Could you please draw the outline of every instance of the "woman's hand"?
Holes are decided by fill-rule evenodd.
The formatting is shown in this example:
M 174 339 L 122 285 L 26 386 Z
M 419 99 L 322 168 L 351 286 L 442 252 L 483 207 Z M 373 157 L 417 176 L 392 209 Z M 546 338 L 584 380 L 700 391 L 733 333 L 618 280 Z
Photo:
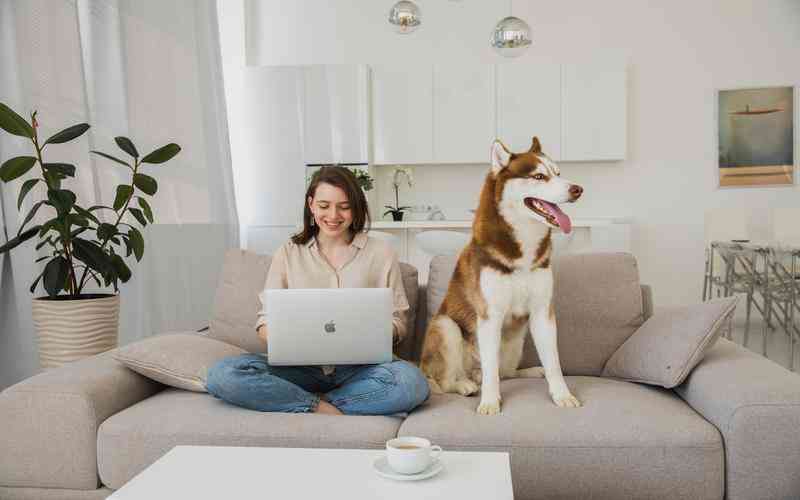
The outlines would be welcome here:
M 267 341 L 267 330 L 266 325 L 261 325 L 257 330 L 257 334 L 258 338 L 262 340 L 266 345 Z

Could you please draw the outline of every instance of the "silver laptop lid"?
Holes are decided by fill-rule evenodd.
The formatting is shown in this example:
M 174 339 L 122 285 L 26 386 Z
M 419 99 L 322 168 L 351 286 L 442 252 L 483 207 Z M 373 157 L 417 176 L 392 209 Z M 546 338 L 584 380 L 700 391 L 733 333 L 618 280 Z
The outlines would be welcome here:
M 265 291 L 268 337 L 268 359 L 270 364 L 279 365 L 373 364 L 392 361 L 392 315 L 393 309 L 392 290 L 388 288 L 333 288 L 329 289 L 277 289 Z

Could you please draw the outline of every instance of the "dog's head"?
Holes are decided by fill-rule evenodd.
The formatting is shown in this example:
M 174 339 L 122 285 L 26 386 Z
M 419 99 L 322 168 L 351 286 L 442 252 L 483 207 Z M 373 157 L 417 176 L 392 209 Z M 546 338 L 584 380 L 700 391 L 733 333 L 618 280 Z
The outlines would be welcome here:
M 565 233 L 571 232 L 571 220 L 557 205 L 561 203 L 574 202 L 582 195 L 583 187 L 561 178 L 558 166 L 543 152 L 538 138 L 534 136 L 530 150 L 523 153 L 511 153 L 498 139 L 493 143 L 491 151 L 492 174 L 497 180 L 497 186 L 502 186 L 497 202 L 504 207 L 524 217 L 528 217 L 551 227 L 559 228 Z

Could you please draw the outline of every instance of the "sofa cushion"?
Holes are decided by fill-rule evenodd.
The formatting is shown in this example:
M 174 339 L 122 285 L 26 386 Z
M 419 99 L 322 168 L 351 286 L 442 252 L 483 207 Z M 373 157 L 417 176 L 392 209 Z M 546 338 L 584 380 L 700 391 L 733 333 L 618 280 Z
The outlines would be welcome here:
M 379 449 L 384 447 L 386 441 L 396 436 L 401 418 L 385 416 L 333 416 L 317 414 L 273 413 L 247 410 L 227 403 L 207 394 L 168 388 L 162 392 L 126 409 L 107 419 L 99 428 L 97 442 L 99 475 L 102 483 L 116 490 L 176 445 L 196 445 Z
M 220 359 L 241 354 L 246 351 L 238 347 L 195 332 L 171 332 L 153 336 L 121 347 L 114 352 L 113 358 L 140 374 L 169 386 L 192 391 L 206 392 L 206 379 L 208 368 Z
M 260 307 L 258 294 L 263 290 L 272 256 L 261 255 L 243 249 L 231 249 L 226 254 L 215 298 L 209 329 L 209 337 L 238 346 L 249 352 L 261 352 L 262 344 L 255 334 L 256 315 Z M 415 328 L 418 297 L 418 270 L 408 263 L 399 263 L 404 287 L 410 308 L 407 314 L 407 337 L 394 349 L 401 358 L 407 359 L 413 354 L 416 333 Z
M 640 382 L 672 388 L 682 383 L 692 370 L 703 358 L 706 351 L 712 347 L 722 332 L 730 330 L 733 315 L 740 296 L 731 296 L 691 305 L 664 309 L 646 321 L 612 356 L 607 363 L 602 376 L 613 377 L 635 382 Z
M 613 353 L 619 348 L 644 321 L 643 293 L 640 285 L 636 259 L 629 253 L 593 253 L 589 254 L 569 254 L 556 257 L 552 261 L 554 276 L 554 296 L 558 335 L 559 356 L 563 372 L 570 375 L 601 375 L 604 366 Z M 437 312 L 444 298 L 456 264 L 456 256 L 437 256 L 432 259 L 427 290 L 427 311 L 428 321 Z M 521 368 L 541 365 L 529 334 L 526 338 Z
M 474 451 L 510 451 L 514 490 L 516 498 L 585 498 L 589 491 L 593 499 L 647 498 L 652 499 L 690 498 L 695 499 L 722 499 L 724 489 L 724 451 L 720 433 L 671 391 L 661 388 L 596 377 L 573 376 L 565 378 L 573 394 L 584 404 L 579 408 L 558 408 L 548 396 L 546 380 L 540 379 L 514 379 L 501 382 L 502 413 L 489 417 L 476 414 L 479 397 L 468 398 L 453 394 L 434 395 L 403 422 L 398 435 L 423 436 L 447 450 Z
M 209 337 L 238 346 L 249 352 L 261 352 L 261 341 L 257 338 L 255 329 L 256 315 L 260 307 L 258 295 L 263 289 L 272 256 L 262 255 L 242 249 L 231 249 L 226 253 L 215 296 L 209 328 Z

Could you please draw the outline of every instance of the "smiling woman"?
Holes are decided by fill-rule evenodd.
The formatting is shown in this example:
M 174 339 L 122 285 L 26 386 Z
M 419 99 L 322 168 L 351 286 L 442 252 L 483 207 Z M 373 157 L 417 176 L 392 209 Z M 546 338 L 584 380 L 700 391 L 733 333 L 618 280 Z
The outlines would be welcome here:
M 398 259 L 392 247 L 383 240 L 367 236 L 369 217 L 366 199 L 353 173 L 343 167 L 324 167 L 315 173 L 306 192 L 302 230 L 277 250 L 272 259 L 263 292 L 259 296 L 262 306 L 257 315 L 256 330 L 264 351 L 225 358 L 209 369 L 207 380 L 207 392 L 224 401 L 258 411 L 277 412 L 304 412 L 335 414 L 383 415 L 409 412 L 429 396 L 429 386 L 417 367 L 398 358 L 388 363 L 348 365 L 298 366 L 270 366 L 267 350 L 270 319 L 265 291 L 269 289 L 313 288 L 388 288 L 392 290 L 393 304 L 392 322 L 393 342 L 396 346 L 406 335 L 406 313 L 410 308 L 403 286 Z M 358 307 L 358 300 L 353 300 L 353 307 Z

